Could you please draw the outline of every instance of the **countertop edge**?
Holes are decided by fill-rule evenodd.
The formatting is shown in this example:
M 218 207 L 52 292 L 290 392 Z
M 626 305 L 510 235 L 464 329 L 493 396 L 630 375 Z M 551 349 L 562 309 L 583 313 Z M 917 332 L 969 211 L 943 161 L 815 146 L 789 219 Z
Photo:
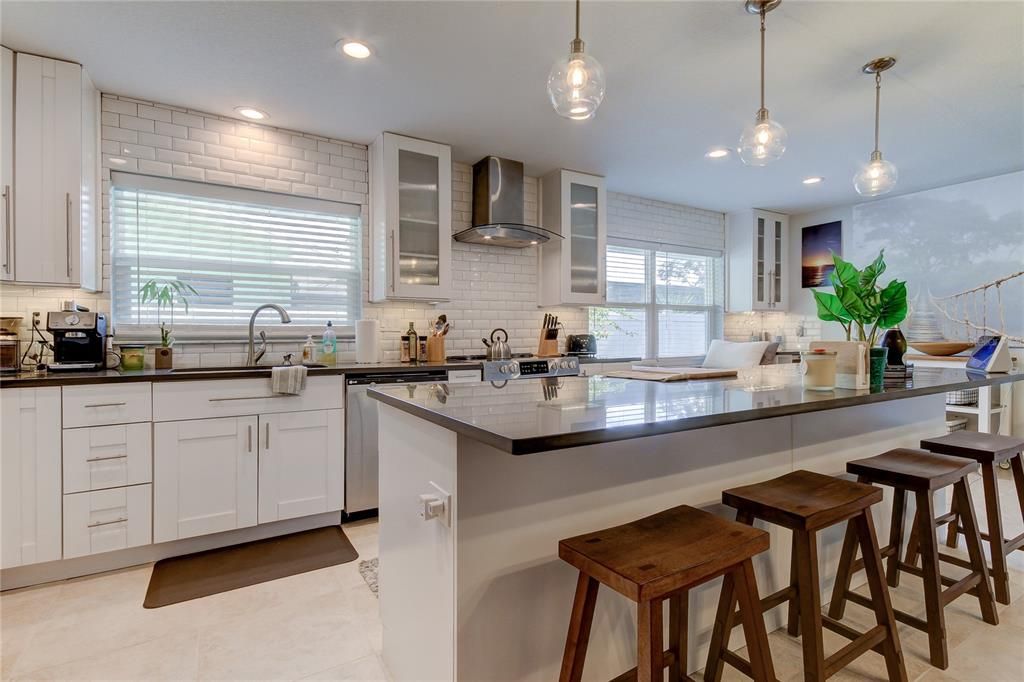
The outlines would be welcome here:
M 684 418 L 662 422 L 594 429 L 580 432 L 523 438 L 510 438 L 373 389 L 367 392 L 371 397 L 391 406 L 457 433 L 487 444 L 515 456 L 534 454 L 549 451 L 713 427 L 787 416 L 791 416 L 938 394 L 959 390 L 1024 381 L 1024 374 L 992 374 L 982 378 L 947 384 L 908 389 L 898 392 L 860 393 L 838 397 L 828 401 L 767 407 L 721 414 Z

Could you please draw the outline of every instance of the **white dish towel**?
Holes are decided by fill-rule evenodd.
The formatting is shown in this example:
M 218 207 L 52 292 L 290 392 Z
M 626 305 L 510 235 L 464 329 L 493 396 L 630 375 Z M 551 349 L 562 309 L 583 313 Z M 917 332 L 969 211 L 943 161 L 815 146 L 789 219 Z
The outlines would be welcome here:
M 280 366 L 272 368 L 271 387 L 273 393 L 278 394 L 298 395 L 303 391 L 306 385 L 307 367 L 300 365 L 294 366 Z

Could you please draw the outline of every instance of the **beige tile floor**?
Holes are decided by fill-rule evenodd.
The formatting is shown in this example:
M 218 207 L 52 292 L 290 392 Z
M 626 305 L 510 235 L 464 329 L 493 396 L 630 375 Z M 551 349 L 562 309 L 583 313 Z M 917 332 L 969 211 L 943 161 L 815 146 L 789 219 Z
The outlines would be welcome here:
M 376 600 L 358 573 L 358 561 L 150 611 L 141 607 L 151 569 L 150 565 L 0 594 L 0 653 L 3 679 L 44 680 L 249 680 L 387 680 L 380 658 L 381 632 Z M 951 666 L 943 672 L 927 665 L 927 636 L 906 627 L 899 628 L 911 680 L 973 682 L 1024 679 L 1024 551 L 1013 557 L 1012 605 L 1000 608 L 1000 626 L 983 624 L 971 597 L 963 597 L 946 609 Z M 784 681 L 801 679 L 800 644 L 780 631 L 769 635 L 778 678 Z M 377 524 L 367 520 L 344 527 L 363 559 L 377 556 Z M 834 678 L 840 680 L 885 679 L 881 657 L 868 653 Z M 895 605 L 923 616 L 918 579 L 908 576 L 892 594 Z M 1009 535 L 1024 531 L 1006 479 L 1000 482 Z M 855 625 L 868 625 L 869 612 L 850 604 L 846 620 Z M 826 632 L 826 651 L 835 650 L 846 641 Z M 726 679 L 744 679 L 727 667 Z M 980 503 L 980 483 L 971 487 Z

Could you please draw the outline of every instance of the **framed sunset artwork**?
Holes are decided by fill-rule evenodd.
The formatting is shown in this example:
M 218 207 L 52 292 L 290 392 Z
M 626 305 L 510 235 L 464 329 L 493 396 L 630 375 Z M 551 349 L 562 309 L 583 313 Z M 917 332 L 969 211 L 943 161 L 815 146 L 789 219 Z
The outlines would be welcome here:
M 832 254 L 842 256 L 842 224 L 840 220 L 803 228 L 801 235 L 801 276 L 802 288 L 831 286 L 830 276 L 834 269 Z

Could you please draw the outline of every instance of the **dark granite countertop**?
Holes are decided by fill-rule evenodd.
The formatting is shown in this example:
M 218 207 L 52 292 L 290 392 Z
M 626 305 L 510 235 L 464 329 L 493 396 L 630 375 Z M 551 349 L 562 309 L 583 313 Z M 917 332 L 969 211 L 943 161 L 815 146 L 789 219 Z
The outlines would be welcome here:
M 272 367 L 268 366 L 260 370 L 250 370 L 239 368 L 210 371 L 199 368 L 181 368 L 173 370 L 146 369 L 139 371 L 125 371 L 113 370 L 51 372 L 38 374 L 30 372 L 0 376 L 0 388 L 11 388 L 57 386 L 125 382 L 218 380 L 223 379 L 270 377 Z M 441 363 L 366 363 L 343 362 L 331 367 L 309 368 L 309 376 L 322 376 L 350 374 L 390 373 L 423 369 L 466 369 L 479 368 L 482 364 L 472 361 L 452 361 Z
M 742 371 L 738 378 L 667 383 L 609 378 L 601 376 L 442 385 L 428 384 L 377 387 L 368 393 L 384 403 L 515 455 L 580 446 L 900 399 L 1024 380 L 1024 372 L 970 375 L 963 369 L 916 368 L 908 387 L 867 390 L 836 389 L 827 393 L 802 390 L 798 365 L 772 365 Z

